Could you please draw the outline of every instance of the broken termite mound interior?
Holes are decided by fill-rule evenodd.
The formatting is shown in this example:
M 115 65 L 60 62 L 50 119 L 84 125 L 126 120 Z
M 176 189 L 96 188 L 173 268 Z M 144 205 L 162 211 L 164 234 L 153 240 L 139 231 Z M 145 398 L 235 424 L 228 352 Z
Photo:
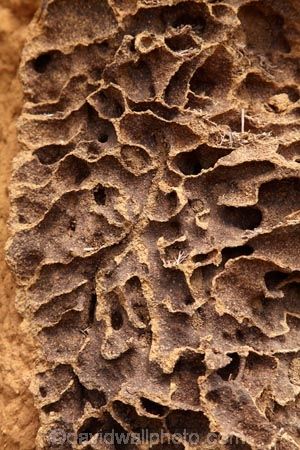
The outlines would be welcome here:
M 19 283 L 17 305 L 41 345 L 41 361 L 37 367 L 33 387 L 42 423 L 37 438 L 37 448 L 86 449 L 193 449 L 187 436 L 197 434 L 202 449 L 214 432 L 220 449 L 299 449 L 299 434 L 296 426 L 300 387 L 299 369 L 300 219 L 299 45 L 299 6 L 296 1 L 190 1 L 55 0 L 44 3 L 31 27 L 31 36 L 25 47 L 20 71 L 25 95 L 23 111 L 19 124 L 19 139 L 24 150 L 16 160 L 11 185 L 11 237 L 7 257 Z M 99 433 L 112 431 L 140 433 L 143 429 L 166 434 L 166 442 L 152 445 L 99 443 Z M 52 439 L 58 429 L 72 438 L 60 444 Z M 182 437 L 171 448 L 167 438 L 177 433 Z

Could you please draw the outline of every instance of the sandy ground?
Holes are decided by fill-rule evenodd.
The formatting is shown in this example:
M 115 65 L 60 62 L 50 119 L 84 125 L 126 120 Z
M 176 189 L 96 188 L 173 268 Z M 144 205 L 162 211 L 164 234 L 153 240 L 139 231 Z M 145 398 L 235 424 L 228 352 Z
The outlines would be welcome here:
M 29 391 L 30 371 L 35 355 L 34 348 L 29 337 L 24 338 L 24 332 L 21 325 L 22 321 L 15 308 L 14 303 L 15 288 L 13 279 L 4 260 L 4 247 L 8 234 L 6 223 L 8 215 L 9 204 L 7 188 L 10 176 L 12 159 L 19 150 L 16 137 L 16 126 L 15 122 L 20 113 L 22 95 L 17 73 L 21 51 L 23 46 L 27 25 L 33 14 L 38 2 L 34 0 L 0 0 L 0 113 L 1 117 L 0 126 L 0 153 L 1 157 L 0 172 L 0 271 L 1 275 L 0 288 L 0 412 L 0 448 L 8 450 L 22 449 L 27 450 L 35 448 L 35 436 L 38 425 L 38 416 L 33 404 L 33 398 Z

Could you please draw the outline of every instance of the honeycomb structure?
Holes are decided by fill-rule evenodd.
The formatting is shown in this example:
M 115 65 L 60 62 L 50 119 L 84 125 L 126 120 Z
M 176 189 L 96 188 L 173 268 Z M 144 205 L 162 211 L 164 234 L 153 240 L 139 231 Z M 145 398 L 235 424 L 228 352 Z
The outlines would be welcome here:
M 299 449 L 300 367 L 300 89 L 300 4 L 291 0 L 202 0 L 45 0 L 32 23 L 20 70 L 25 99 L 18 132 L 22 150 L 15 162 L 11 186 L 11 236 L 6 255 L 18 282 L 17 305 L 42 348 L 32 385 L 41 422 L 36 445 L 38 449 L 183 450 L 212 448 L 226 450 Z M 99 442 L 99 435 L 113 430 L 119 433 L 164 433 L 163 442 Z M 168 442 L 177 433 L 177 443 Z M 69 438 L 62 441 L 59 433 Z

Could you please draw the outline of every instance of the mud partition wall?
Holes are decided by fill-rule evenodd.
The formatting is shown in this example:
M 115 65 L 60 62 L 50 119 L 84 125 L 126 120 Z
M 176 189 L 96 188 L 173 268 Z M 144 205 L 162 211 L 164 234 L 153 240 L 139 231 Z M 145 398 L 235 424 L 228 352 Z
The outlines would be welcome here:
M 20 69 L 25 99 L 19 125 L 19 140 L 22 150 L 15 162 L 11 187 L 11 238 L 7 247 L 7 259 L 18 281 L 17 305 L 41 350 L 32 387 L 41 417 L 36 449 L 84 449 L 165 450 L 214 449 L 235 450 L 266 449 L 293 450 L 299 448 L 300 336 L 300 210 L 300 92 L 300 6 L 297 0 L 226 1 L 118 0 L 43 0 L 31 26 Z

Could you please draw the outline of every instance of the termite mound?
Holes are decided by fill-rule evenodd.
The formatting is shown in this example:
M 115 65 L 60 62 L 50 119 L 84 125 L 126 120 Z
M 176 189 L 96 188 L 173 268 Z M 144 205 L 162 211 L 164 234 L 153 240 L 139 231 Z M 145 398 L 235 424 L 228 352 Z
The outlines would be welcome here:
M 23 111 L 19 124 L 19 140 L 24 149 L 16 161 L 11 187 L 11 238 L 6 255 L 19 283 L 17 303 L 41 346 L 41 359 L 32 388 L 40 411 L 41 426 L 37 438 L 37 448 L 48 449 L 170 449 L 167 439 L 179 433 L 178 449 L 192 448 L 189 436 L 198 435 L 198 448 L 205 448 L 213 432 L 219 449 L 252 449 L 299 448 L 299 435 L 295 424 L 299 402 L 299 296 L 300 292 L 299 139 L 299 9 L 294 1 L 184 1 L 56 0 L 44 2 L 33 23 L 20 70 L 25 96 Z M 166 442 L 137 444 L 102 443 L 98 436 L 110 431 L 139 433 L 146 430 L 165 434 Z M 69 435 L 63 442 L 56 437 Z

